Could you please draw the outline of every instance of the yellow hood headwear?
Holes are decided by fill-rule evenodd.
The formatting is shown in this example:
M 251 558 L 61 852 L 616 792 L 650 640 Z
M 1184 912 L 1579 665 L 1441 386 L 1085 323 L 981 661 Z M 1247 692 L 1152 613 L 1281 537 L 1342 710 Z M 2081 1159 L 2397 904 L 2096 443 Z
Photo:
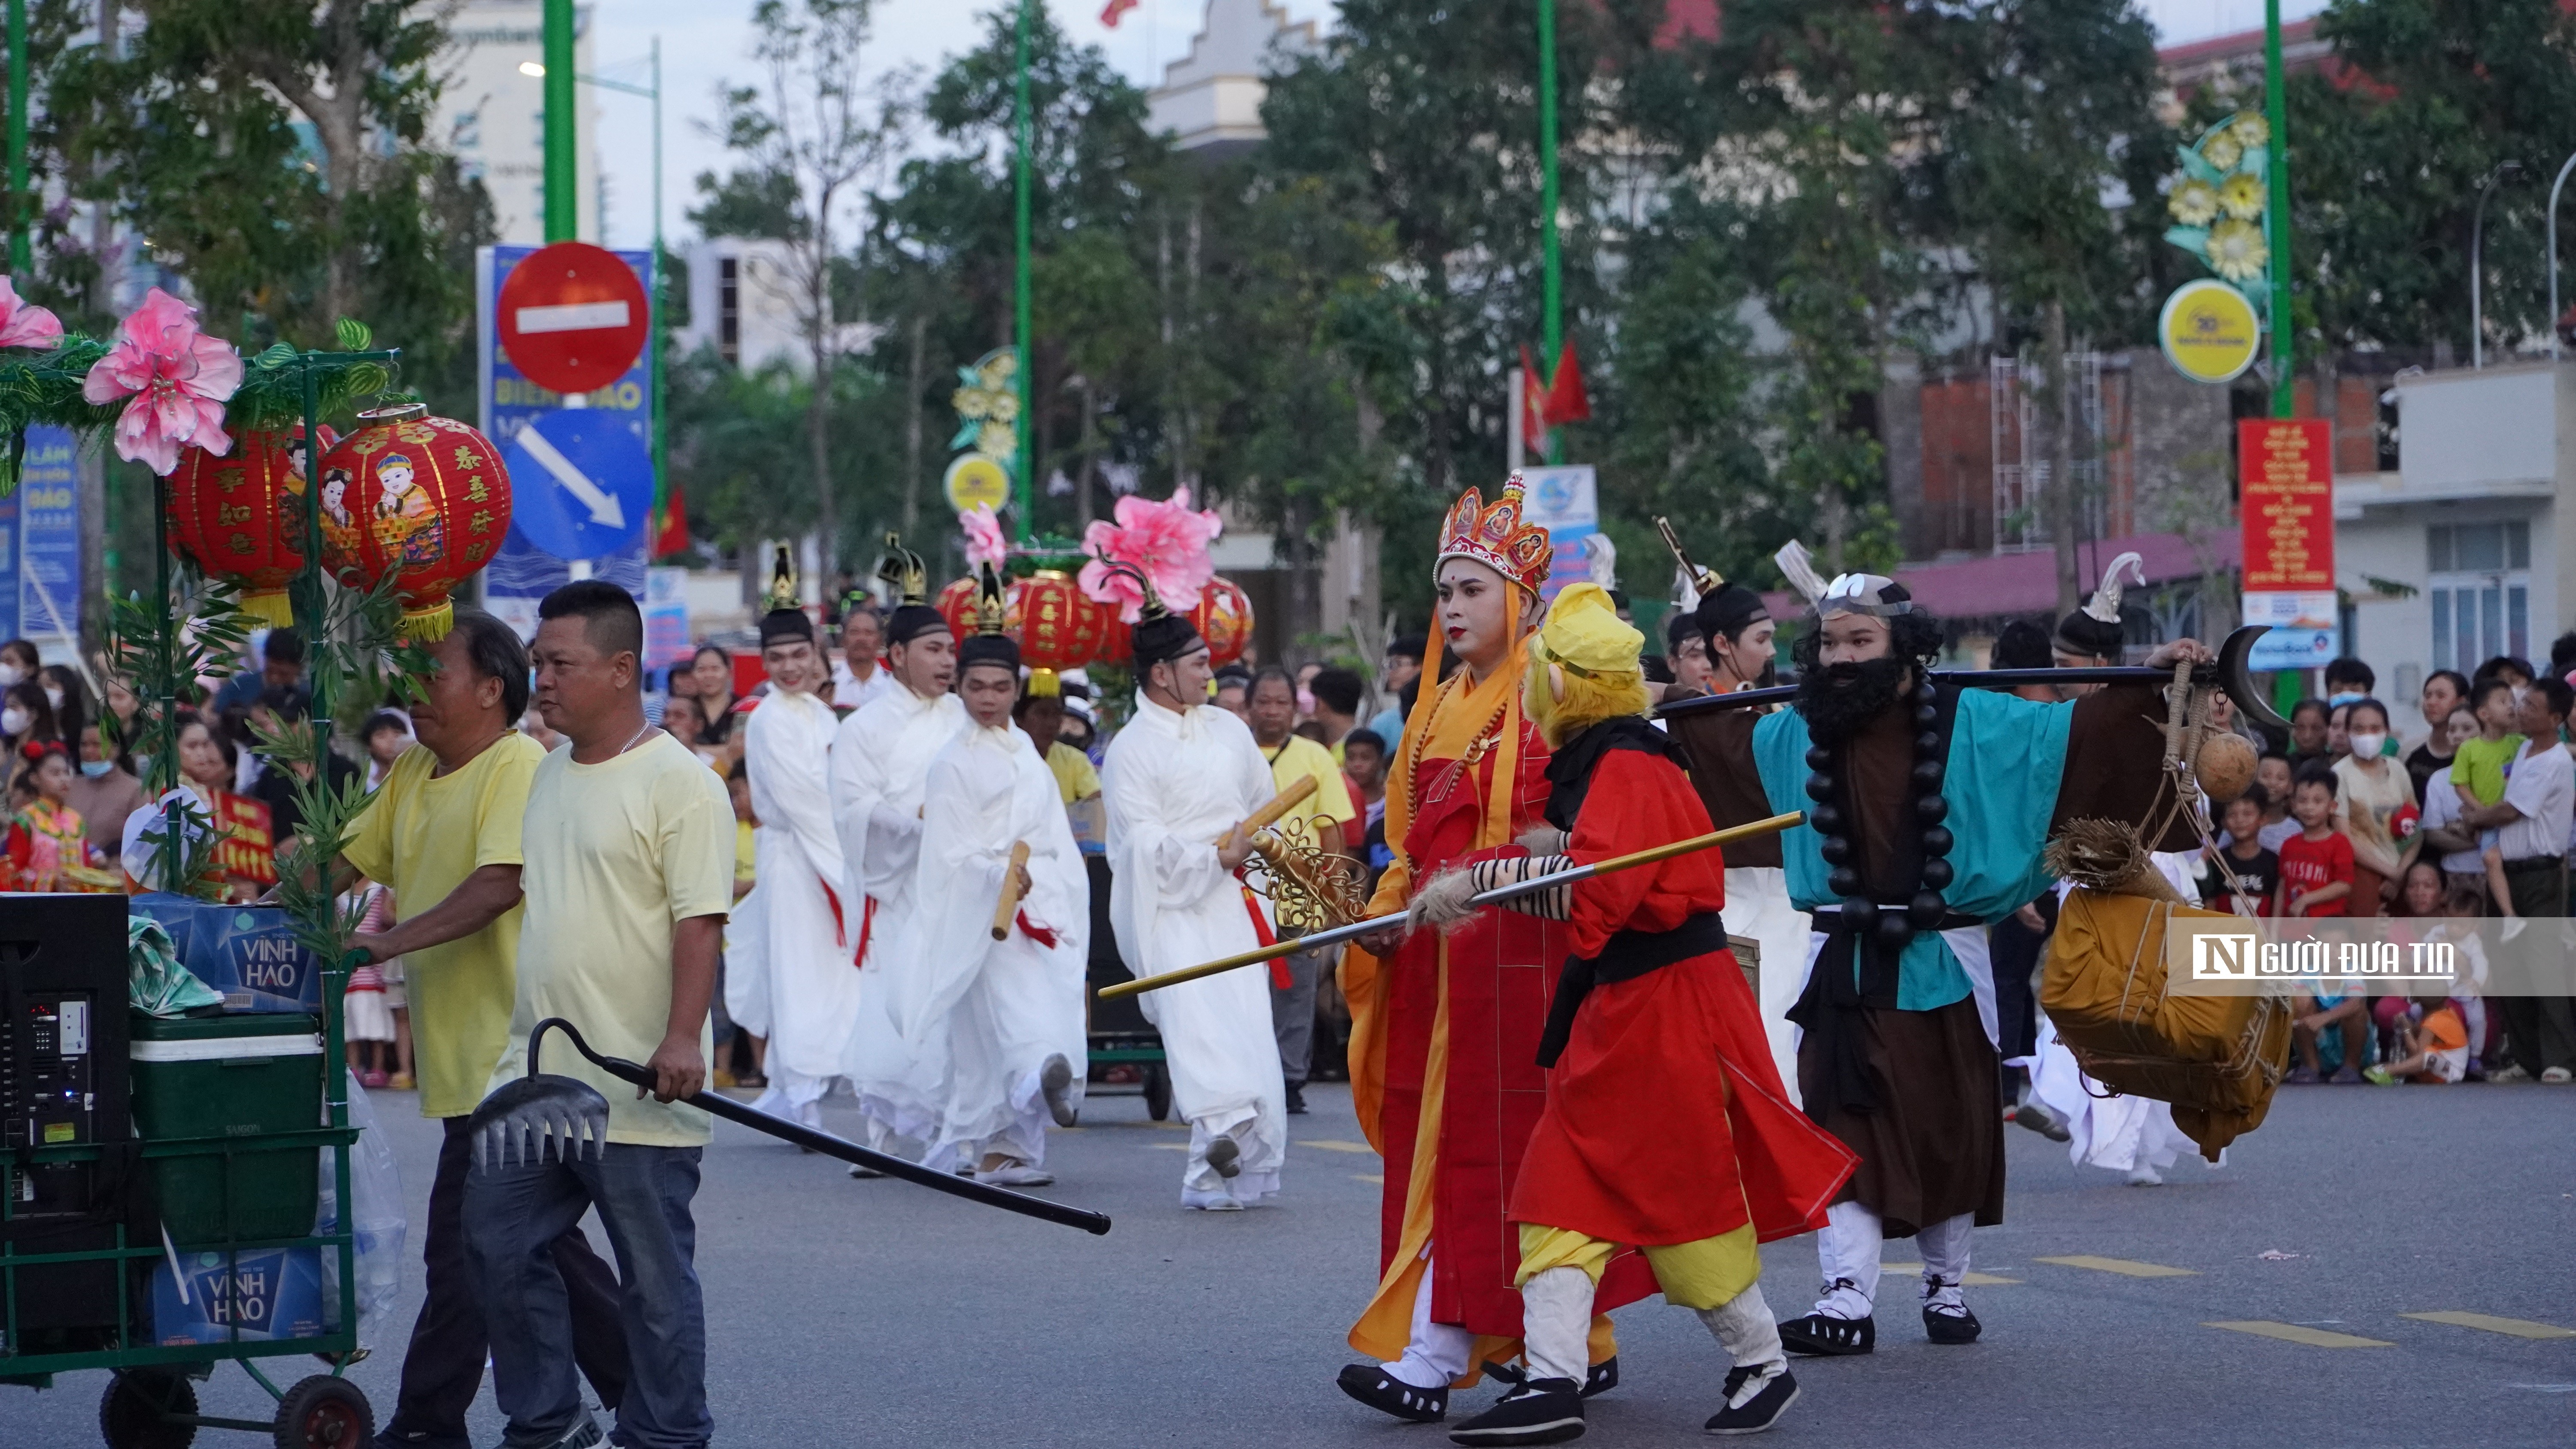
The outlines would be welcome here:
M 1573 583 L 1557 596 L 1534 639 L 1533 654 L 1539 662 L 1556 664 L 1586 678 L 1639 673 L 1643 636 L 1639 630 L 1619 618 L 1608 592 L 1594 583 Z

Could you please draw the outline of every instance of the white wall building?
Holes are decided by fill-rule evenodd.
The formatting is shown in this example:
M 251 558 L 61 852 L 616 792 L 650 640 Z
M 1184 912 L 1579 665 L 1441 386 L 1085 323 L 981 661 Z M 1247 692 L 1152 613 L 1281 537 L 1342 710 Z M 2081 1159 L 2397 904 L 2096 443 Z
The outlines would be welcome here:
M 1182 151 L 1240 150 L 1266 138 L 1259 118 L 1274 48 L 1291 53 L 1313 50 L 1320 44 L 1313 21 L 1293 23 L 1276 0 L 1208 0 L 1202 27 L 1186 56 L 1166 66 L 1162 82 L 1149 93 L 1149 130 L 1173 132 Z
M 2446 667 L 2470 674 L 2485 659 L 2504 653 L 2545 664 L 2552 639 L 2568 629 L 2576 601 L 2576 381 L 2576 366 L 2545 363 L 2403 376 L 2396 382 L 2401 464 L 2395 472 L 2339 476 L 2335 482 L 2336 581 L 2351 603 L 2345 647 L 2376 670 L 2378 691 L 2397 709 L 2400 734 L 2417 733 L 2423 725 L 2409 710 L 2427 672 Z
M 725 361 L 747 371 L 757 371 L 775 361 L 783 361 L 800 377 L 811 370 L 811 355 L 800 320 L 800 299 L 791 253 L 784 242 L 736 237 L 720 237 L 692 243 L 687 251 L 690 324 L 674 333 L 675 349 L 683 355 L 712 344 Z M 844 344 L 862 343 L 864 338 L 842 338 Z
M 521 64 L 543 64 L 543 0 L 463 0 L 450 19 L 451 47 L 441 59 L 444 86 L 430 137 L 455 153 L 466 177 L 481 179 L 493 201 L 500 244 L 535 246 L 544 244 L 544 78 L 521 72 Z M 577 229 L 580 239 L 596 241 L 601 237 L 599 164 L 595 147 L 584 143 L 576 153 L 580 188 Z M 591 6 L 578 6 L 575 12 L 576 71 L 592 74 Z M 597 135 L 601 117 L 595 88 L 576 85 L 579 134 L 586 140 Z

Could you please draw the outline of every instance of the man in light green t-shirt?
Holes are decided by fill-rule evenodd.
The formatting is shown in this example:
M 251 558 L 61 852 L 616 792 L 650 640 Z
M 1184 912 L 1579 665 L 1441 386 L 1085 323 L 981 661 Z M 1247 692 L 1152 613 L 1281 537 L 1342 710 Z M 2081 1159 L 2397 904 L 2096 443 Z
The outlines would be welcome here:
M 529 699 L 527 653 L 511 628 L 485 612 L 465 607 L 448 635 L 430 648 L 436 666 L 411 714 L 417 744 L 399 757 L 358 822 L 343 855 L 346 866 L 389 888 L 400 920 L 390 930 L 356 937 L 374 962 L 405 958 L 415 1032 L 421 1111 L 445 1126 L 421 1239 L 427 1290 L 403 1363 L 398 1402 L 383 1436 L 388 1445 L 458 1446 L 467 1442 L 466 1412 L 479 1391 L 489 1345 L 480 1307 L 467 1276 L 461 1213 L 470 1156 L 469 1118 L 508 1042 L 521 926 L 521 824 L 542 747 L 513 728 Z M 557 1236 L 551 1249 L 580 1330 L 580 1367 L 606 1406 L 620 1401 L 628 1376 L 616 1275 L 576 1226 Z
M 643 712 L 640 609 L 621 587 L 588 579 L 558 588 L 541 602 L 534 650 L 536 704 L 546 725 L 570 741 L 538 764 L 523 825 L 525 907 L 516 1003 L 495 1084 L 522 1076 L 529 1034 L 541 1019 L 566 1018 L 600 1054 L 644 1062 L 657 1083 L 648 1094 L 592 1067 L 558 1037 L 544 1061 L 550 1071 L 588 1080 L 611 1104 L 606 1146 L 598 1155 L 489 1165 L 469 1175 L 463 1221 L 491 1338 L 496 1402 L 508 1419 L 507 1443 L 534 1449 L 587 1449 L 600 1441 L 571 1373 L 575 1340 L 549 1244 L 595 1206 L 619 1250 L 627 1344 L 635 1371 L 617 1408 L 618 1440 L 663 1449 L 698 1449 L 713 1435 L 704 1387 L 705 1331 L 692 1210 L 710 1118 L 682 1101 L 706 1085 L 711 1004 L 723 924 L 731 908 L 735 826 L 723 783 L 686 747 L 651 725 Z

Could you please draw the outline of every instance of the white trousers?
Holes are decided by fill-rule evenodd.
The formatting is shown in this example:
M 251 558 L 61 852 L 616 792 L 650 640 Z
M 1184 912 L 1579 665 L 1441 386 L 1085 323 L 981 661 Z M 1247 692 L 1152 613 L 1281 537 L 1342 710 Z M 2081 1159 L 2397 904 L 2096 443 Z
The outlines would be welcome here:
M 1522 1287 L 1525 1355 L 1530 1380 L 1562 1379 L 1581 1387 L 1589 1372 L 1589 1336 L 1595 1301 L 1595 1285 L 1581 1267 L 1561 1266 L 1536 1274 Z M 1694 1311 L 1738 1367 L 1785 1366 L 1785 1354 L 1776 1325 L 1756 1282 L 1719 1307 Z M 1767 1370 L 1751 1382 L 1755 1393 L 1773 1374 Z
M 1460 1325 L 1433 1322 L 1431 1318 L 1433 1262 L 1425 1253 L 1414 1300 L 1408 1346 L 1401 1359 L 1381 1365 L 1390 1376 L 1413 1387 L 1427 1389 L 1446 1387 L 1467 1372 L 1476 1336 Z
M 766 1064 L 769 1086 L 752 1105 L 755 1109 L 793 1120 L 812 1128 L 821 1128 L 819 1101 L 828 1095 L 837 1078 L 809 1076 L 797 1071 L 773 1055 Z
M 1826 1226 L 1818 1235 L 1818 1248 L 1824 1291 L 1813 1311 L 1819 1315 L 1851 1321 L 1871 1316 L 1879 1283 L 1884 1236 L 1880 1216 L 1854 1200 L 1831 1205 Z M 1960 1286 L 1969 1268 L 1973 1214 L 1962 1214 L 1921 1228 L 1916 1239 L 1923 1258 L 1924 1300 L 1928 1306 L 1957 1307 L 1961 1303 Z

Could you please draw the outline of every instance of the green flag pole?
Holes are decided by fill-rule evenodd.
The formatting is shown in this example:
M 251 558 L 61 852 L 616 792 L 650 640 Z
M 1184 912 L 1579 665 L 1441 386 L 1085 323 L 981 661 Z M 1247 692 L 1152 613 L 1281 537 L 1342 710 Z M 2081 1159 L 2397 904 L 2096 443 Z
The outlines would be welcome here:
M 1033 128 L 1029 78 L 1032 13 L 1036 0 L 1020 0 L 1016 37 L 1014 223 L 1015 238 L 1014 329 L 1018 412 L 1016 434 L 1017 535 L 1021 543 L 1034 539 L 1035 414 L 1033 394 L 1031 253 L 1032 143 Z
M 1542 381 L 1551 384 L 1562 352 L 1561 265 L 1558 225 L 1559 198 L 1555 0 L 1536 0 L 1539 49 L 1539 144 L 1542 179 L 1543 324 L 1543 354 L 1538 363 L 1547 375 Z M 1562 462 L 1563 442 L 1554 428 L 1548 430 L 1547 462 Z M 1510 405 L 1521 407 L 1524 400 L 1515 398 Z
M 2290 419 L 2294 411 L 2294 341 L 2291 318 L 2289 181 L 2286 154 L 2286 104 L 2282 49 L 2282 29 L 2279 0 L 2266 0 L 2266 106 L 2268 126 L 2267 162 L 2270 269 L 2269 319 L 2273 368 L 2272 417 Z
M 576 141 L 577 127 L 573 0 L 544 0 L 542 17 L 544 182 L 544 236 L 548 243 L 577 239 L 579 188 Z
M 8 116 L 9 254 L 11 270 L 26 285 L 25 273 L 32 267 L 32 257 L 28 227 L 30 177 L 28 157 L 29 107 L 26 0 L 8 0 L 7 16 Z

